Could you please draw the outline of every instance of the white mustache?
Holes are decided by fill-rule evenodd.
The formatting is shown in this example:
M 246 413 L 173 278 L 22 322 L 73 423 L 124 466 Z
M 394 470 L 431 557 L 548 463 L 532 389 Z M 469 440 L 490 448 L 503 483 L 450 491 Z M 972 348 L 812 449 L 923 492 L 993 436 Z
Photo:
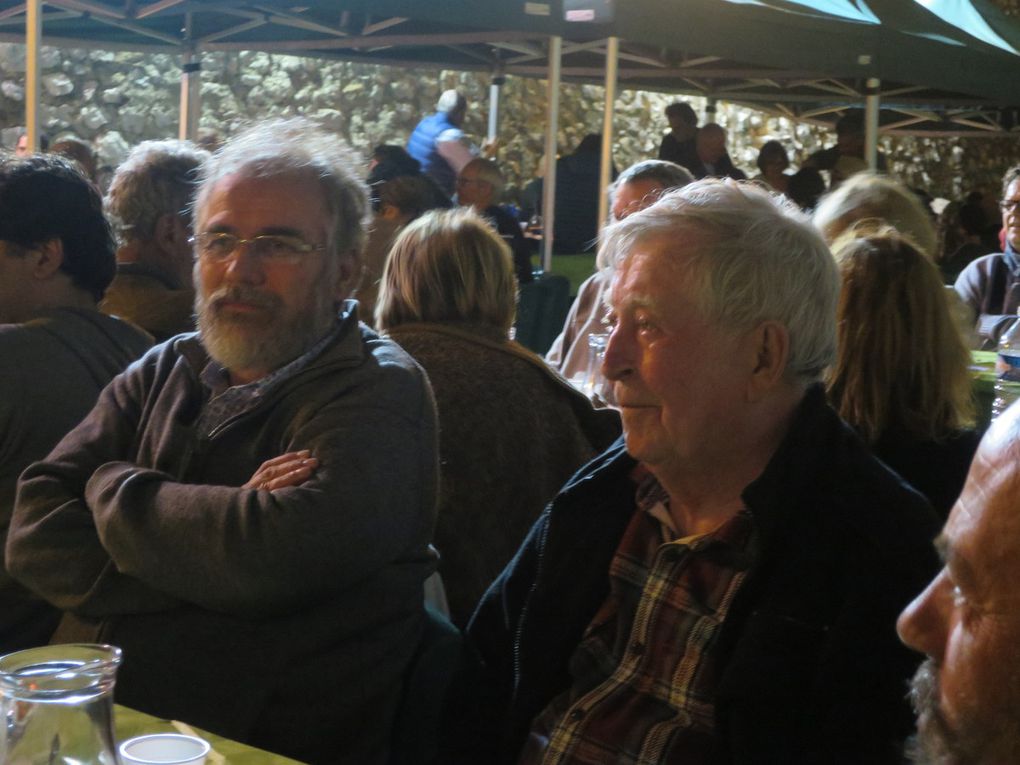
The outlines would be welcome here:
M 233 285 L 235 286 L 221 288 L 206 298 L 206 302 L 213 310 L 217 310 L 223 302 L 241 302 L 269 310 L 274 310 L 278 308 L 280 303 L 279 297 L 271 293 L 267 293 L 255 288 L 243 285 Z

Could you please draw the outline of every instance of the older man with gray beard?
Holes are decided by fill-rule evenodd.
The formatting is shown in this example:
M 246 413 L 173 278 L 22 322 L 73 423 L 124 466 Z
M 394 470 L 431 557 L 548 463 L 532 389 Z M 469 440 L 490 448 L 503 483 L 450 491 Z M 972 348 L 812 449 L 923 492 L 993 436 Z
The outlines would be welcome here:
M 208 166 L 196 200 L 195 235 L 198 335 L 181 335 L 150 353 L 105 389 L 94 411 L 47 458 L 24 472 L 7 547 L 11 574 L 65 612 L 57 640 L 103 640 L 123 647 L 125 659 L 118 682 L 118 701 L 312 763 L 384 763 L 403 680 L 423 627 L 422 583 L 435 566 L 428 547 L 433 528 L 437 468 L 435 406 L 423 372 L 400 348 L 359 325 L 355 302 L 342 302 L 357 279 L 367 192 L 355 174 L 356 160 L 342 143 L 300 120 L 258 126 L 224 146 Z
M 937 576 L 901 615 L 898 626 L 903 642 L 929 655 L 914 679 L 912 696 L 919 719 L 915 761 L 932 765 L 995 765 L 1020 762 L 1020 595 L 1016 585 L 1020 572 L 1020 515 L 1016 512 L 1020 489 L 1020 407 L 1014 406 L 995 422 L 980 444 L 962 493 L 935 545 L 945 564 Z

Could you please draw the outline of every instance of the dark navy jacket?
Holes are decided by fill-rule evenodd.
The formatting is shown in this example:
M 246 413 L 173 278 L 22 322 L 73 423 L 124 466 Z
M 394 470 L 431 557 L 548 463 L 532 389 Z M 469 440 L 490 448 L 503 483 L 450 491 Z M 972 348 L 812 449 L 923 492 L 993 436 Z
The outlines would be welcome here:
M 901 609 L 925 587 L 939 566 L 932 544 L 939 522 L 927 502 L 870 454 L 862 442 L 826 404 L 820 385 L 808 391 L 784 440 L 762 475 L 742 493 L 754 518 L 759 552 L 719 635 L 721 677 L 716 704 L 718 747 L 713 760 L 720 763 L 900 763 L 902 740 L 913 730 L 913 718 L 905 699 L 906 683 L 920 660 L 898 642 L 894 624 Z M 608 566 L 636 504 L 629 474 L 635 465 L 620 441 L 576 475 L 536 523 L 514 560 L 486 593 L 467 630 L 470 642 L 483 663 L 466 704 L 453 713 L 460 718 L 459 761 L 513 762 L 534 716 L 571 684 L 567 663 L 592 617 L 608 593 Z

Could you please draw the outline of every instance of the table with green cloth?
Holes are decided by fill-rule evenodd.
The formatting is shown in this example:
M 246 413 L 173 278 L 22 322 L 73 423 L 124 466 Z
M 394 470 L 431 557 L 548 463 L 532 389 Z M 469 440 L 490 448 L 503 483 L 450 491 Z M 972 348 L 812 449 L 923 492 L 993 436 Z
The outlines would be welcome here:
M 994 387 L 997 376 L 995 368 L 996 351 L 976 351 L 971 351 L 972 361 L 971 367 L 972 385 L 976 404 L 977 416 L 977 427 L 980 432 L 985 431 L 990 423 L 992 404 L 995 396 Z
M 165 720 L 116 704 L 114 714 L 116 738 L 118 743 L 137 736 L 156 733 L 178 733 L 197 736 L 206 740 L 212 748 L 206 760 L 207 765 L 301 765 L 297 761 L 233 741 L 190 726 L 183 722 Z

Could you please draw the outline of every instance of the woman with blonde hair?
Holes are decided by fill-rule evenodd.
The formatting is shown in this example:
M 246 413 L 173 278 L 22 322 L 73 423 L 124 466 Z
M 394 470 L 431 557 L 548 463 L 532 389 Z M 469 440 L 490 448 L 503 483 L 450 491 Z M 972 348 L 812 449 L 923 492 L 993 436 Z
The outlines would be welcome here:
M 578 468 L 609 446 L 621 432 L 616 412 L 594 409 L 587 398 L 575 390 L 537 356 L 509 338 L 515 315 L 517 284 L 509 248 L 479 215 L 466 208 L 447 212 L 430 212 L 404 228 L 386 262 L 376 309 L 376 326 L 398 342 L 426 369 L 435 392 L 440 424 L 441 489 L 435 543 L 440 553 L 440 567 L 454 623 L 464 626 L 485 589 L 504 567 L 545 505 Z
M 950 311 L 949 301 L 937 267 L 911 241 L 892 229 L 872 222 L 851 228 L 833 247 L 843 280 L 838 310 L 838 358 L 828 375 L 827 386 L 831 404 L 885 462 L 922 493 L 944 518 L 959 494 L 979 438 L 973 429 L 975 412 L 968 369 L 970 356 Z
M 830 245 L 855 224 L 867 220 L 879 220 L 893 227 L 903 235 L 909 237 L 926 256 L 933 259 L 936 248 L 936 235 L 932 216 L 915 193 L 893 178 L 871 172 L 862 172 L 856 174 L 821 199 L 812 216 L 813 222 Z

